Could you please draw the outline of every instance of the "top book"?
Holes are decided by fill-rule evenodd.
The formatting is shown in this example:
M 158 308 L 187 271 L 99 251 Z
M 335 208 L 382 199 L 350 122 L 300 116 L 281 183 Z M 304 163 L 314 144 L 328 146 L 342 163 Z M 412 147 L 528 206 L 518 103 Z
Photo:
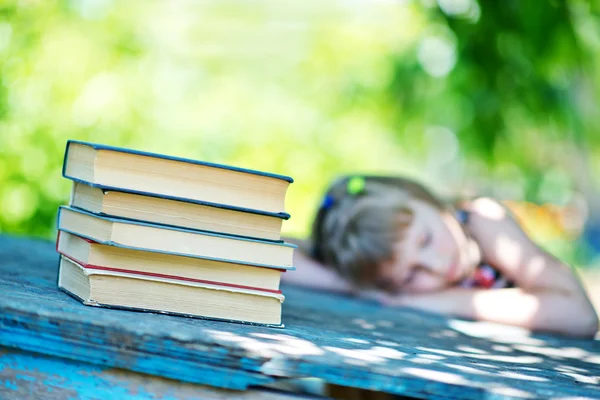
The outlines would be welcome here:
M 103 189 L 126 190 L 143 194 L 152 194 L 176 200 L 191 200 L 219 206 L 224 205 L 250 211 L 254 210 L 272 213 L 284 213 L 286 192 L 293 179 L 289 177 L 246 169 L 223 165 L 91 143 L 69 140 L 66 147 L 63 173 L 64 177 L 91 185 L 101 185 Z

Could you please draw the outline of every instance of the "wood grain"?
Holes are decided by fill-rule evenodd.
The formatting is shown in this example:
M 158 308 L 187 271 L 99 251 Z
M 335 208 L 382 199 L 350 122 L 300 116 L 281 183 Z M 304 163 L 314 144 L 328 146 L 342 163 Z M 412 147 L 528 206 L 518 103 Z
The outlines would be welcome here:
M 174 380 L 117 369 L 100 367 L 95 365 L 6 348 L 0 348 L 0 387 L 0 399 L 28 399 L 37 398 L 47 400 L 68 398 L 81 400 L 104 399 L 152 400 L 165 399 L 191 400 L 195 399 L 218 400 L 230 399 L 253 400 L 291 400 L 322 399 L 322 397 L 307 396 L 264 388 L 253 388 L 243 391 L 237 391 L 187 383 Z

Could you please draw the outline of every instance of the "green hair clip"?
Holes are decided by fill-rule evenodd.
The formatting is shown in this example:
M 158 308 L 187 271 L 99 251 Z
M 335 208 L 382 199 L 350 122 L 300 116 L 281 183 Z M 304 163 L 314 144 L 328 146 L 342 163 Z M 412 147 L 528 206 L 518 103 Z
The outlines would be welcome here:
M 348 194 L 353 195 L 358 195 L 362 193 L 364 191 L 365 187 L 365 181 L 364 177 L 357 176 L 353 176 L 355 177 L 350 178 L 347 183 L 347 190 Z

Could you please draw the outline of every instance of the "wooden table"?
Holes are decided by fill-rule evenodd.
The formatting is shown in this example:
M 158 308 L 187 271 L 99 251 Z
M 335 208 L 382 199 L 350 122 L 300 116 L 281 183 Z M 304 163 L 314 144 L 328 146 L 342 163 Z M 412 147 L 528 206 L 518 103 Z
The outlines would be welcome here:
M 80 398 L 298 398 L 298 395 L 263 388 L 292 378 L 313 377 L 335 385 L 373 390 L 418 398 L 595 398 L 600 399 L 600 341 L 568 339 L 546 335 L 531 335 L 522 329 L 446 318 L 405 310 L 384 309 L 366 302 L 285 286 L 284 330 L 155 314 L 85 307 L 56 288 L 58 258 L 51 242 L 0 235 L 0 347 L 0 398 L 65 398 L 67 394 Z M 305 394 L 302 398 L 316 398 Z

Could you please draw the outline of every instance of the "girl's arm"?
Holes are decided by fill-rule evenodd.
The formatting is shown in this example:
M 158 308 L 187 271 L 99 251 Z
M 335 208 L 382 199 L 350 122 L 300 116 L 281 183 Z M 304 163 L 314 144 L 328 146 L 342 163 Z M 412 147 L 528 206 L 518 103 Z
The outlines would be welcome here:
M 511 280 L 520 288 L 528 292 L 543 290 L 577 294 L 587 299 L 584 290 L 571 267 L 557 259 L 534 243 L 521 228 L 504 206 L 494 200 L 486 198 L 480 198 L 469 204 L 470 216 L 466 228 L 479 245 L 484 261 L 496 268 L 506 277 Z
M 515 283 L 518 289 L 482 289 L 451 288 L 440 292 L 416 295 L 390 296 L 380 294 L 376 295 L 382 303 L 393 306 L 405 306 L 472 319 L 516 325 L 539 331 L 544 331 L 583 337 L 593 336 L 598 329 L 598 317 L 582 286 L 571 268 L 539 247 L 527 236 L 505 208 L 495 201 L 483 198 L 473 201 L 468 208 L 471 212 L 467 228 L 479 245 L 484 260 L 497 269 L 506 277 Z
M 341 293 L 355 293 L 354 287 L 333 270 L 325 266 L 309 257 L 306 250 L 308 246 L 306 241 L 290 238 L 285 238 L 285 241 L 298 245 L 298 247 L 294 252 L 294 257 L 293 262 L 296 270 L 286 272 L 282 274 L 282 282 L 327 291 Z
M 393 296 L 378 294 L 378 300 L 385 305 L 392 306 L 403 306 L 465 318 L 520 326 L 531 330 L 549 332 L 578 337 L 593 337 L 598 328 L 598 321 L 585 309 L 579 309 L 568 294 L 552 292 L 526 292 L 521 289 L 470 289 L 457 287 L 434 293 Z
M 469 208 L 471 213 L 467 228 L 479 244 L 484 260 L 496 268 L 504 275 L 515 283 L 521 290 L 520 295 L 508 294 L 498 300 L 512 304 L 511 311 L 518 315 L 522 313 L 528 320 L 523 321 L 535 329 L 551 330 L 560 329 L 582 335 L 593 335 L 598 329 L 598 317 L 584 289 L 572 268 L 544 250 L 531 240 L 504 206 L 491 199 L 481 198 L 472 202 Z M 521 303 L 510 303 L 514 300 L 522 301 L 523 308 L 519 309 Z M 494 298 L 494 296 L 482 296 L 480 302 L 485 302 L 484 298 Z M 493 310 L 493 304 L 487 304 Z M 480 314 L 487 312 L 481 309 Z

